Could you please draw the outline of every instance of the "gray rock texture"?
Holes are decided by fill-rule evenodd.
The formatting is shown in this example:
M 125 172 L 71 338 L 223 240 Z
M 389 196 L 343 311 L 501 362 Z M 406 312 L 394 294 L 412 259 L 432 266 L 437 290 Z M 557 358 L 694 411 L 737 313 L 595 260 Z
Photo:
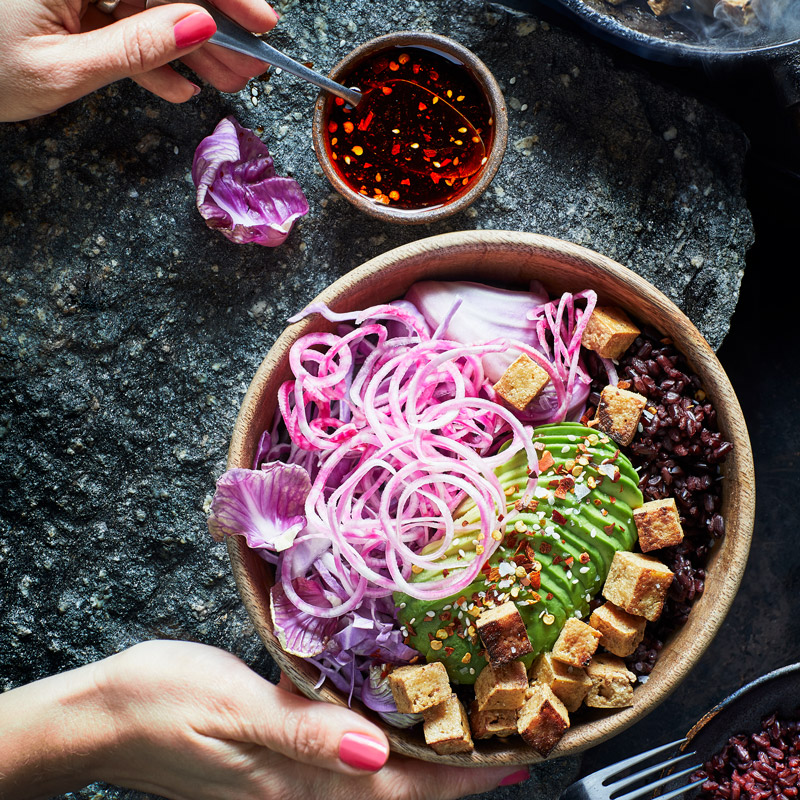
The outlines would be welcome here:
M 664 290 L 718 347 L 728 330 L 752 229 L 741 186 L 745 140 L 736 127 L 698 100 L 652 82 L 644 69 L 620 68 L 589 42 L 532 18 L 472 0 L 306 2 L 279 3 L 284 18 L 270 40 L 281 49 L 324 70 L 362 40 L 397 29 L 428 29 L 454 37 L 478 53 L 501 81 L 510 109 L 510 142 L 505 160 L 490 190 L 467 212 L 430 227 L 394 227 L 361 215 L 330 189 L 310 148 L 310 116 L 316 90 L 285 74 L 254 82 L 241 94 L 222 96 L 208 88 L 187 105 L 172 108 L 130 83 L 117 84 L 44 119 L 0 127 L 0 688 L 4 689 L 108 655 L 144 638 L 190 638 L 227 648 L 273 679 L 276 673 L 238 600 L 224 548 L 210 542 L 203 518 L 217 477 L 224 469 L 228 438 L 250 377 L 288 318 L 335 278 L 372 256 L 416 238 L 451 230 L 489 228 L 536 231 L 585 244 L 626 264 Z M 196 144 L 228 113 L 263 133 L 280 171 L 300 180 L 312 209 L 280 249 L 236 246 L 206 228 L 196 211 L 189 169 Z M 576 760 L 536 768 L 536 797 L 555 798 L 575 773 Z M 72 796 L 118 798 L 142 795 L 98 785 Z M 530 797 L 528 787 L 498 790 L 492 798 Z

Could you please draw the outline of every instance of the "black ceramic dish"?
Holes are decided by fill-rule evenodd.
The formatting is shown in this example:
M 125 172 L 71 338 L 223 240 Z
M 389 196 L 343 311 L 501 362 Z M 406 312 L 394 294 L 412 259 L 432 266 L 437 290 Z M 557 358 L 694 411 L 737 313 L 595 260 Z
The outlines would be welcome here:
M 741 688 L 706 713 L 687 734 L 688 741 L 682 749 L 696 751 L 698 758 L 691 761 L 705 762 L 722 749 L 730 737 L 739 733 L 755 732 L 761 729 L 761 720 L 773 712 L 789 715 L 800 706 L 800 663 L 795 663 L 766 674 Z M 675 782 L 664 787 L 661 792 L 663 794 L 681 785 Z

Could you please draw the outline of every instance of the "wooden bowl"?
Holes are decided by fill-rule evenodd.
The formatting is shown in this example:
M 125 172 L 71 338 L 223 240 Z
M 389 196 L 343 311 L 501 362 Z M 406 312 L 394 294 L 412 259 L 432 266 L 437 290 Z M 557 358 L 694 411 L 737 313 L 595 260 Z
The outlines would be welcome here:
M 413 242 L 380 255 L 340 278 L 315 299 L 338 312 L 355 310 L 402 296 L 415 281 L 426 279 L 465 279 L 526 287 L 531 279 L 538 279 L 552 292 L 595 288 L 601 302 L 618 305 L 673 339 L 699 377 L 717 412 L 720 431 L 735 446 L 724 467 L 723 512 L 727 534 L 711 553 L 704 595 L 695 603 L 687 624 L 668 641 L 648 681 L 635 689 L 633 707 L 609 713 L 584 708 L 550 757 L 578 753 L 622 731 L 660 704 L 697 663 L 720 626 L 736 594 L 746 564 L 754 520 L 753 460 L 748 434 L 736 396 L 713 351 L 687 317 L 657 289 L 636 274 L 612 260 L 583 247 L 536 234 L 498 231 L 476 231 L 445 234 Z M 259 437 L 272 424 L 278 386 L 290 377 L 288 350 L 298 338 L 314 330 L 332 330 L 334 326 L 314 315 L 288 327 L 273 346 L 251 382 L 236 423 L 229 452 L 228 467 L 252 467 Z M 227 540 L 236 582 L 255 627 L 276 662 L 306 695 L 342 705 L 346 701 L 327 685 L 315 690 L 318 672 L 304 660 L 283 653 L 273 633 L 269 609 L 270 570 L 267 564 L 245 546 L 243 536 Z M 424 744 L 419 726 L 407 732 L 385 726 L 376 716 L 396 752 L 425 760 L 462 765 L 522 764 L 542 760 L 519 738 L 479 741 L 473 754 L 438 756 Z
M 360 210 L 378 219 L 403 224 L 426 224 L 445 218 L 465 209 L 483 193 L 491 182 L 502 160 L 506 148 L 508 133 L 507 110 L 501 90 L 492 74 L 483 62 L 464 46 L 446 37 L 432 33 L 407 31 L 388 34 L 366 42 L 344 57 L 330 72 L 329 77 L 338 82 L 360 62 L 382 50 L 393 47 L 412 46 L 429 48 L 452 58 L 466 67 L 477 84 L 482 88 L 494 120 L 494 136 L 484 165 L 478 177 L 465 191 L 442 205 L 412 209 L 403 209 L 379 204 L 352 189 L 341 177 L 333 165 L 326 141 L 325 132 L 332 96 L 324 92 L 320 93 L 315 105 L 312 126 L 312 137 L 314 149 L 325 176 L 341 195 Z

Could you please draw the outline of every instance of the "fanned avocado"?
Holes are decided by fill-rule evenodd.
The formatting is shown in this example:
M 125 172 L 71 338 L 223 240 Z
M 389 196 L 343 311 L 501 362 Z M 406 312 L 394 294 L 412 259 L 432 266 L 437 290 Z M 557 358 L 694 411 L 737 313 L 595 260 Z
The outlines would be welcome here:
M 637 537 L 631 511 L 643 503 L 632 464 L 607 437 L 577 423 L 562 423 L 536 428 L 533 438 L 542 469 L 533 501 L 522 507 L 529 463 L 523 450 L 496 472 L 508 499 L 508 512 L 517 511 L 505 529 L 502 543 L 483 567 L 478 579 L 458 595 L 434 602 L 418 600 L 399 592 L 394 596 L 398 619 L 406 633 L 408 644 L 423 653 L 428 661 L 442 661 L 454 683 L 472 684 L 486 663 L 474 622 L 484 608 L 510 599 L 516 603 L 526 625 L 534 653 L 523 660 L 528 666 L 535 656 L 551 649 L 567 618 L 587 616 L 590 600 L 603 586 L 615 551 L 632 549 Z M 475 534 L 481 519 L 475 503 L 469 502 L 460 507 L 457 521 L 466 531 L 456 539 L 434 568 L 414 576 L 414 583 L 440 579 L 443 571 L 459 570 L 478 556 Z

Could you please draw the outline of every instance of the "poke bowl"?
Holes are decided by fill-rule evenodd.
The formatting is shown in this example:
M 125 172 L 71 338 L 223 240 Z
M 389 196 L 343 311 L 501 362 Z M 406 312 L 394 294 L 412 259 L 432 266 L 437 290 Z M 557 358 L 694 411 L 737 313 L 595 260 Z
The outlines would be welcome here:
M 593 309 L 599 314 L 602 308 L 622 315 L 639 335 L 631 347 L 640 349 L 617 360 L 588 356 L 594 365 L 582 379 L 587 383 L 581 402 L 584 404 L 573 412 L 576 425 L 588 425 L 587 434 L 577 447 L 588 454 L 584 461 L 577 457 L 580 453 L 571 453 L 574 458 L 567 463 L 567 472 L 580 476 L 583 463 L 587 465 L 584 477 L 595 492 L 588 470 L 594 468 L 586 442 L 597 445 L 597 435 L 613 455 L 604 459 L 599 469 L 612 483 L 605 483 L 608 488 L 620 481 L 620 470 L 639 478 L 647 499 L 666 496 L 674 475 L 680 488 L 681 517 L 689 530 L 693 520 L 686 518 L 685 502 L 692 501 L 698 508 L 690 507 L 691 515 L 696 515 L 703 530 L 696 532 L 696 551 L 681 550 L 681 546 L 666 551 L 675 576 L 672 584 L 666 582 L 664 590 L 658 582 L 662 606 L 669 586 L 675 598 L 667 597 L 666 606 L 671 616 L 665 633 L 645 628 L 645 621 L 635 616 L 638 612 L 603 587 L 599 567 L 594 566 L 595 533 L 604 539 L 601 531 L 593 531 L 580 555 L 580 563 L 575 563 L 573 576 L 573 557 L 563 558 L 550 554 L 548 557 L 539 554 L 551 552 L 553 546 L 537 539 L 539 546 L 528 550 L 531 561 L 517 575 L 522 575 L 518 584 L 498 596 L 496 586 L 507 587 L 517 579 L 512 574 L 503 585 L 504 573 L 501 567 L 500 575 L 492 575 L 490 601 L 480 592 L 450 600 L 446 606 L 441 606 L 443 594 L 427 594 L 415 581 L 423 579 L 433 568 L 439 569 L 435 579 L 442 579 L 442 585 L 463 589 L 464 583 L 458 583 L 465 571 L 478 561 L 478 555 L 484 552 L 478 540 L 497 553 L 515 545 L 516 564 L 528 545 L 525 536 L 552 534 L 565 548 L 566 555 L 570 537 L 565 531 L 571 524 L 583 525 L 580 519 L 570 521 L 561 518 L 561 512 L 552 510 L 552 519 L 565 523 L 553 533 L 548 502 L 555 502 L 553 492 L 563 500 L 565 496 L 557 494 L 567 478 L 570 493 L 582 482 L 582 476 L 573 480 L 563 469 L 563 458 L 559 463 L 559 452 L 567 452 L 575 437 L 572 427 L 566 440 L 560 431 L 553 442 L 568 442 L 562 447 L 549 444 L 547 449 L 537 439 L 553 432 L 547 427 L 526 426 L 524 415 L 522 423 L 515 423 L 511 403 L 515 399 L 502 393 L 502 379 L 493 384 L 501 399 L 498 399 L 491 389 L 481 390 L 487 392 L 505 409 L 501 415 L 519 435 L 507 432 L 506 441 L 511 443 L 492 449 L 489 461 L 493 467 L 505 452 L 519 451 L 520 457 L 529 451 L 531 430 L 536 431 L 533 441 L 537 453 L 528 455 L 529 465 L 538 458 L 538 467 L 530 466 L 522 471 L 513 485 L 506 483 L 504 495 L 516 501 L 513 505 L 484 512 L 479 496 L 473 503 L 471 524 L 464 506 L 469 506 L 468 498 L 452 504 L 441 513 L 450 513 L 449 527 L 437 517 L 436 523 L 427 518 L 437 516 L 428 510 L 423 522 L 416 521 L 414 531 L 424 523 L 434 530 L 426 548 L 410 553 L 414 565 L 398 561 L 395 555 L 395 568 L 390 567 L 381 579 L 395 591 L 374 591 L 372 597 L 381 596 L 380 602 L 396 603 L 397 627 L 394 650 L 400 664 L 444 663 L 456 691 L 469 706 L 471 687 L 455 685 L 460 683 L 471 684 L 483 672 L 490 673 L 489 663 L 498 669 L 495 654 L 483 633 L 478 636 L 472 626 L 482 611 L 496 607 L 509 608 L 516 614 L 515 600 L 521 606 L 553 600 L 553 592 L 561 597 L 559 588 L 545 593 L 547 587 L 542 586 L 540 595 L 532 589 L 539 589 L 540 578 L 533 572 L 542 570 L 544 561 L 548 579 L 564 582 L 564 574 L 577 585 L 581 595 L 563 613 L 556 611 L 552 615 L 545 605 L 523 609 L 531 641 L 546 639 L 550 649 L 557 634 L 556 648 L 562 647 L 566 620 L 573 616 L 589 631 L 598 630 L 594 635 L 609 652 L 595 657 L 595 663 L 624 663 L 611 653 L 616 652 L 614 644 L 600 636 L 602 625 L 596 624 L 594 615 L 604 598 L 601 589 L 623 609 L 629 609 L 634 616 L 621 615 L 643 625 L 636 638 L 636 650 L 619 651 L 628 654 L 622 670 L 634 686 L 622 686 L 629 699 L 616 706 L 605 702 L 610 696 L 602 686 L 594 685 L 583 692 L 600 701 L 587 708 L 584 704 L 573 713 L 570 711 L 568 723 L 561 724 L 558 737 L 546 746 L 532 747 L 528 737 L 499 735 L 490 738 L 476 738 L 470 750 L 457 752 L 444 747 L 440 753 L 427 745 L 422 723 L 408 727 L 396 727 L 387 721 L 395 718 L 380 702 L 370 702 L 381 691 L 384 700 L 388 692 L 384 680 L 398 672 L 397 664 L 381 663 L 392 659 L 375 650 L 373 672 L 361 674 L 358 681 L 354 676 L 356 669 L 346 679 L 336 674 L 332 664 L 338 663 L 325 649 L 336 649 L 331 643 L 337 630 L 336 625 L 324 620 L 320 626 L 306 614 L 298 616 L 298 626 L 290 631 L 281 615 L 289 592 L 299 604 L 296 609 L 309 609 L 313 604 L 308 594 L 297 601 L 299 586 L 292 578 L 287 589 L 284 582 L 275 580 L 275 553 L 267 554 L 244 535 L 231 535 L 226 539 L 236 584 L 257 632 L 278 665 L 306 696 L 337 704 L 351 704 L 383 728 L 395 753 L 441 763 L 472 766 L 534 763 L 545 757 L 570 755 L 591 747 L 615 735 L 656 708 L 693 669 L 721 625 L 734 598 L 745 568 L 754 522 L 753 456 L 738 401 L 723 369 L 701 335 L 686 316 L 658 290 L 631 270 L 589 249 L 538 234 L 505 231 L 460 232 L 431 237 L 394 249 L 365 263 L 336 281 L 319 295 L 308 308 L 308 313 L 299 316 L 278 339 L 255 374 L 240 409 L 228 455 L 228 474 L 247 475 L 246 470 L 261 472 L 266 461 L 281 460 L 275 453 L 287 452 L 285 442 L 278 449 L 271 447 L 287 432 L 276 433 L 281 427 L 276 416 L 280 404 L 283 413 L 291 417 L 292 407 L 304 406 L 305 400 L 291 400 L 293 369 L 298 368 L 297 343 L 310 343 L 303 357 L 316 361 L 318 352 L 336 340 L 329 337 L 341 332 L 343 323 L 356 336 L 358 322 L 354 313 L 402 299 L 412 286 L 443 287 L 452 293 L 451 287 L 456 287 L 455 296 L 461 291 L 457 287 L 488 285 L 501 293 L 534 291 L 544 295 L 544 306 L 564 314 L 564 325 L 575 327 L 583 312 L 574 310 L 586 303 L 587 319 Z M 669 391 L 666 402 L 683 402 L 689 417 L 700 419 L 704 408 L 708 418 L 715 417 L 708 431 L 698 421 L 690 431 L 701 432 L 706 446 L 701 457 L 720 464 L 700 464 L 704 477 L 687 479 L 681 469 L 681 445 L 668 444 L 676 449 L 675 459 L 646 466 L 649 451 L 651 460 L 657 457 L 653 441 L 642 438 L 637 449 L 641 457 L 636 468 L 616 461 L 624 449 L 602 433 L 602 428 L 597 428 L 599 415 L 591 419 L 584 405 L 593 412 L 592 403 L 599 409 L 605 401 L 605 388 L 600 399 L 598 393 L 603 383 L 616 384 L 618 393 L 623 385 L 635 393 L 637 387 L 644 391 L 654 383 L 642 363 L 656 360 L 672 375 L 685 377 L 692 399 L 681 401 Z M 428 498 L 435 507 L 437 491 L 430 487 L 442 483 L 441 473 L 450 471 L 439 466 L 430 470 L 440 475 L 432 483 L 418 483 L 396 496 L 384 509 L 394 513 L 401 507 L 413 507 L 419 495 Z M 541 532 L 519 520 L 514 523 L 513 511 L 535 509 L 538 502 L 522 487 L 536 484 L 537 472 L 542 472 L 537 495 L 547 510 L 547 518 L 541 510 L 524 519 L 536 525 L 536 514 L 541 518 Z M 435 598 L 435 612 L 427 612 L 432 619 L 423 618 L 423 622 L 432 621 L 435 625 L 425 627 L 409 616 L 405 600 L 409 601 L 409 609 L 420 591 L 420 596 Z M 320 494 L 318 493 L 313 507 L 306 510 L 324 518 L 330 512 L 326 505 L 339 486 L 348 485 L 348 475 L 342 473 Z M 430 340 L 448 336 L 462 299 L 459 298 L 438 326 L 431 324 L 426 335 Z M 651 422 L 663 409 L 647 402 L 640 422 L 634 425 L 636 436 L 645 436 L 657 424 Z M 304 567 L 291 566 L 291 574 L 300 576 L 322 547 L 322 550 L 332 545 L 314 543 L 325 536 L 319 534 L 305 536 L 314 554 L 300 557 L 305 560 Z M 465 554 L 457 545 L 459 529 L 462 524 L 474 538 L 474 552 L 462 563 Z M 352 585 L 338 599 L 328 600 L 326 606 L 356 608 Z M 305 526 L 301 502 L 299 512 L 297 507 L 283 511 L 292 517 L 294 536 L 298 531 L 312 530 Z M 332 375 L 318 385 L 346 384 L 346 392 L 353 392 L 357 378 Z M 341 427 L 347 428 L 346 419 L 336 423 L 324 422 L 316 431 L 342 438 L 345 435 L 337 433 Z M 306 658 L 303 650 L 305 639 L 317 637 L 321 647 L 314 652 L 317 658 Z M 387 558 L 403 548 L 393 545 L 380 546 L 372 554 Z M 389 704 L 395 712 L 402 709 L 395 680 Z M 531 667 L 531 658 L 538 654 L 533 651 L 524 663 L 528 670 L 521 670 L 529 678 L 530 668 L 540 669 L 536 665 L 549 654 L 542 654 Z M 588 590 L 584 599 L 582 586 L 593 575 L 598 584 L 592 595 Z M 545 483 L 544 473 L 547 469 L 557 470 L 562 479 Z M 532 349 L 514 342 L 537 363 L 547 365 Z M 660 551 L 635 557 L 655 565 Z M 487 353 L 498 353 L 498 348 L 491 344 L 478 353 L 478 361 Z M 337 645 L 340 658 L 346 657 L 347 637 Z M 702 554 L 702 568 L 690 567 L 695 554 Z M 496 565 L 490 568 L 488 555 L 482 560 L 484 578 Z M 468 495 L 471 487 L 455 478 L 447 479 L 464 489 Z M 408 345 L 408 330 L 396 341 L 402 347 Z M 349 556 L 340 559 L 340 551 L 334 547 L 335 561 L 340 566 Z M 472 401 L 476 408 L 485 409 L 485 397 Z M 574 669 L 559 660 L 557 667 L 572 674 Z M 449 557 L 443 546 L 436 549 L 448 535 Z M 639 546 L 617 545 L 616 549 L 627 551 Z M 569 403 L 559 394 L 558 401 L 565 409 Z M 349 497 L 350 507 L 358 506 L 358 498 Z M 539 687 L 543 678 L 533 678 L 531 685 Z M 370 504 L 369 498 L 361 500 L 361 511 Z M 616 498 L 609 498 L 613 515 L 620 507 L 613 508 Z M 643 497 L 631 502 L 631 508 L 641 505 Z M 504 513 L 509 515 L 507 528 L 498 523 L 498 519 L 505 524 Z M 461 707 L 462 725 L 467 726 L 463 705 Z M 567 361 L 577 364 L 571 349 Z M 356 577 L 362 597 L 364 597 L 363 583 Z M 556 465 L 543 463 L 553 461 L 550 451 L 556 454 Z M 438 554 L 425 561 L 425 553 L 434 552 Z M 501 478 L 504 467 L 497 467 L 496 474 Z M 289 541 L 278 547 L 283 549 L 294 545 Z M 284 493 L 288 497 L 296 490 L 287 488 Z M 278 631 L 273 618 L 273 612 L 279 619 Z M 465 645 L 468 651 L 471 642 L 475 645 L 470 653 L 464 652 Z M 611 601 L 604 605 L 620 611 Z M 497 515 L 485 524 L 484 516 Z M 385 577 L 390 574 L 396 578 L 395 584 Z M 569 311 L 565 311 L 564 298 L 568 298 Z M 462 364 L 459 368 L 465 375 L 469 370 Z M 526 709 L 536 698 L 526 699 Z M 615 531 L 613 525 L 606 532 L 611 536 Z M 583 489 L 580 497 L 586 497 L 589 489 Z M 427 630 L 427 642 L 419 628 Z M 427 425 L 427 431 L 437 427 L 434 423 Z M 398 587 L 411 595 L 398 594 Z M 652 367 L 653 376 L 662 368 Z M 637 492 L 635 479 L 630 491 Z M 349 576 L 340 578 L 344 587 Z M 495 312 L 499 318 L 504 315 L 501 309 Z M 654 501 L 655 506 L 671 501 Z M 499 541 L 492 543 L 489 532 Z M 418 298 L 423 289 L 415 288 Z M 687 496 L 687 485 L 694 500 Z M 570 379 L 571 389 L 578 385 Z M 374 567 L 374 559 L 365 563 Z M 466 676 L 460 681 L 454 674 Z M 522 711 L 514 712 L 522 720 Z M 311 496 L 306 489 L 303 499 Z M 310 334 L 319 334 L 316 338 L 308 338 Z M 628 515 L 632 524 L 632 514 L 629 508 Z M 632 470 L 638 468 L 640 472 L 633 475 Z M 590 654 L 583 664 L 591 662 Z M 635 369 L 645 370 L 640 376 Z M 653 492 L 648 494 L 648 481 Z M 646 625 L 659 625 L 658 620 Z M 503 380 L 511 371 L 503 372 Z M 599 507 L 599 499 L 591 501 Z M 528 689 L 525 698 L 532 698 Z M 558 377 L 553 373 L 553 385 Z M 686 426 L 686 414 L 681 425 Z M 620 463 L 619 469 L 610 465 Z M 373 490 L 376 498 L 381 492 Z M 584 502 L 589 505 L 590 494 Z M 422 508 L 424 500 L 416 503 Z M 484 621 L 492 615 L 485 613 Z M 584 675 L 580 680 L 590 682 Z M 599 509 L 605 516 L 606 508 Z M 310 428 L 301 428 L 312 434 Z M 561 708 L 558 700 L 552 701 Z M 374 404 L 374 394 L 369 403 Z M 286 485 L 291 487 L 291 477 Z

